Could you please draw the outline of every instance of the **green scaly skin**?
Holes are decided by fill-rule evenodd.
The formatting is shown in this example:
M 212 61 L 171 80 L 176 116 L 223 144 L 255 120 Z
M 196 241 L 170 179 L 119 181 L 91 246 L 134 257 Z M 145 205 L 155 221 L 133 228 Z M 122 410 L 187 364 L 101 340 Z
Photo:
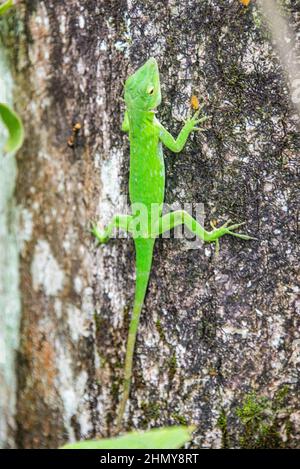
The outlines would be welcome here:
M 14 5 L 14 4 L 13 0 L 9 0 L 5 1 L 6 2 L 0 4 L 0 17 L 3 14 Z
M 242 224 L 229 225 L 229 221 L 222 226 L 209 232 L 204 229 L 200 224 L 185 211 L 179 210 L 163 216 L 161 213 L 164 200 L 165 182 L 165 173 L 162 143 L 173 152 L 180 152 L 183 148 L 190 133 L 194 130 L 200 130 L 197 125 L 205 121 L 207 117 L 198 118 L 200 110 L 195 113 L 193 117 L 186 121 L 176 140 L 155 117 L 155 108 L 161 103 L 161 95 L 158 65 L 154 58 L 150 58 L 147 62 L 128 78 L 125 84 L 125 96 L 126 110 L 122 130 L 129 132 L 130 148 L 130 171 L 129 190 L 131 205 L 138 204 L 144 204 L 148 211 L 147 217 L 149 225 L 154 227 L 150 235 L 147 231 L 137 234 L 134 230 L 135 215 L 116 215 L 104 231 L 100 232 L 96 224 L 91 231 L 101 244 L 107 242 L 115 227 L 131 232 L 134 239 L 136 255 L 136 280 L 135 297 L 127 343 L 124 373 L 123 394 L 120 401 L 117 419 L 117 433 L 120 430 L 130 390 L 134 349 L 139 322 L 150 274 L 154 245 L 156 237 L 180 224 L 184 224 L 196 235 L 205 242 L 215 242 L 218 249 L 218 239 L 227 234 L 246 240 L 253 239 L 249 236 L 232 232 Z M 155 216 L 151 212 L 151 204 L 157 204 L 159 209 Z

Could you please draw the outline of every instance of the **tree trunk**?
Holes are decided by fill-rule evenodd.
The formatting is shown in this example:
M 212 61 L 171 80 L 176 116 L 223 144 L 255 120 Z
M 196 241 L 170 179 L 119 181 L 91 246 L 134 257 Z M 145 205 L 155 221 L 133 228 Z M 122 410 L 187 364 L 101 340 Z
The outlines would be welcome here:
M 178 133 L 189 111 L 191 95 L 203 98 L 210 120 L 205 133 L 194 133 L 179 156 L 166 151 L 166 203 L 204 203 L 207 229 L 211 220 L 222 223 L 229 218 L 246 223 L 243 231 L 259 238 L 255 241 L 243 241 L 229 236 L 222 239 L 218 258 L 212 244 L 196 250 L 179 240 L 159 239 L 156 244 L 151 277 L 136 346 L 131 396 L 123 429 L 144 428 L 187 422 L 197 424 L 192 448 L 247 447 L 300 447 L 300 410 L 298 405 L 300 348 L 298 232 L 299 204 L 297 175 L 299 146 L 298 117 L 290 102 L 280 64 L 255 2 L 246 8 L 237 0 L 106 1 L 25 1 L 2 20 L 1 35 L 15 81 L 15 104 L 24 121 L 27 139 L 17 158 L 18 174 L 14 193 L 20 216 L 19 236 L 20 246 L 21 343 L 16 359 L 17 386 L 15 419 L 6 432 L 6 445 L 22 448 L 54 448 L 70 440 L 109 435 L 113 427 L 121 384 L 128 325 L 134 294 L 134 252 L 132 239 L 114 239 L 98 249 L 89 231 L 90 220 L 99 218 L 103 227 L 115 213 L 124 212 L 128 190 L 129 140 L 120 130 L 124 109 L 121 99 L 124 79 L 151 55 L 159 61 L 163 99 L 157 115 L 174 136 Z M 294 26 L 299 22 L 299 4 L 285 2 Z M 73 132 L 76 122 L 82 129 Z

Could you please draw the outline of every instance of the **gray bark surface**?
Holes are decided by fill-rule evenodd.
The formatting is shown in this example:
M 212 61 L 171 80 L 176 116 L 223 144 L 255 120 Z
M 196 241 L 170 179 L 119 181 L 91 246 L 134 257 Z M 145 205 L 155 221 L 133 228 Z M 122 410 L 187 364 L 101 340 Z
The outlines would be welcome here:
M 152 272 L 136 346 L 133 386 L 123 428 L 142 428 L 191 422 L 198 425 L 191 448 L 248 447 L 300 447 L 299 370 L 300 357 L 299 246 L 299 143 L 298 118 L 291 104 L 279 60 L 254 3 L 246 9 L 236 0 L 174 1 L 29 1 L 22 2 L 15 14 L 5 19 L 9 33 L 2 38 L 9 53 L 16 86 L 15 101 L 26 128 L 26 143 L 18 155 L 16 198 L 22 215 L 32 220 L 32 228 L 20 254 L 20 286 L 22 301 L 21 344 L 16 364 L 18 380 L 15 442 L 19 448 L 57 447 L 69 440 L 110 435 L 116 414 L 129 320 L 134 294 L 134 253 L 132 240 L 117 239 L 98 249 L 89 232 L 89 220 L 97 218 L 103 227 L 115 213 L 126 208 L 122 201 L 128 194 L 129 143 L 120 129 L 123 114 L 122 89 L 125 78 L 151 55 L 157 58 L 160 68 L 163 99 L 157 116 L 174 135 L 179 132 L 193 94 L 205 100 L 205 112 L 212 117 L 205 134 L 194 133 L 179 156 L 166 151 L 166 203 L 204 203 L 207 229 L 210 221 L 246 221 L 245 231 L 259 239 L 248 243 L 231 237 L 222 238 L 219 258 L 215 258 L 213 245 L 190 251 L 181 240 L 159 239 L 156 244 Z M 294 29 L 299 22 L 300 2 L 286 2 L 284 7 L 290 12 Z M 82 126 L 71 149 L 67 143 L 76 122 Z

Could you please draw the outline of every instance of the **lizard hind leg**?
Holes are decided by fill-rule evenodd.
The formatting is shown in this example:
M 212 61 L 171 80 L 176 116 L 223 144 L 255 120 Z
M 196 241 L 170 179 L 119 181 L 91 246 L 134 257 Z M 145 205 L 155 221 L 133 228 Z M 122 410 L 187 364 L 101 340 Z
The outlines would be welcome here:
M 230 235 L 238 237 L 245 240 L 256 239 L 244 234 L 236 233 L 232 230 L 234 230 L 245 223 L 235 224 L 228 226 L 231 221 L 230 219 L 222 226 L 218 228 L 214 228 L 212 231 L 208 231 L 203 227 L 187 212 L 183 210 L 178 210 L 162 216 L 159 222 L 159 226 L 156 227 L 156 234 L 157 236 L 172 229 L 181 224 L 183 224 L 188 227 L 189 230 L 205 242 L 216 242 L 218 250 L 218 239 L 225 235 Z
M 100 231 L 98 227 L 97 223 L 92 223 L 91 232 L 96 238 L 98 240 L 99 244 L 103 244 L 107 242 L 112 236 L 114 228 L 119 228 L 127 232 L 131 232 L 131 227 L 132 215 L 118 215 L 114 216 L 111 221 L 104 230 L 105 231 Z

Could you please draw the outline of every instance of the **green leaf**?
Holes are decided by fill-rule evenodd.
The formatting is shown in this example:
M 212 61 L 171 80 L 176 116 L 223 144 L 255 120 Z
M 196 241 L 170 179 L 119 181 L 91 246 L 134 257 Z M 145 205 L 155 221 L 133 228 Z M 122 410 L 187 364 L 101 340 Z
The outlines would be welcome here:
M 14 4 L 13 0 L 8 0 L 2 4 L 0 4 L 0 16 L 5 13 L 8 9 L 12 7 Z
M 60 449 L 175 449 L 180 448 L 191 439 L 192 432 L 194 431 L 195 427 L 176 426 L 154 429 L 144 432 L 131 432 L 118 437 L 106 439 L 81 441 L 65 445 Z
M 22 145 L 24 137 L 24 131 L 22 122 L 20 118 L 10 107 L 3 103 L 0 103 L 0 116 L 9 133 L 9 136 L 4 148 L 4 152 L 13 152 L 18 150 Z

